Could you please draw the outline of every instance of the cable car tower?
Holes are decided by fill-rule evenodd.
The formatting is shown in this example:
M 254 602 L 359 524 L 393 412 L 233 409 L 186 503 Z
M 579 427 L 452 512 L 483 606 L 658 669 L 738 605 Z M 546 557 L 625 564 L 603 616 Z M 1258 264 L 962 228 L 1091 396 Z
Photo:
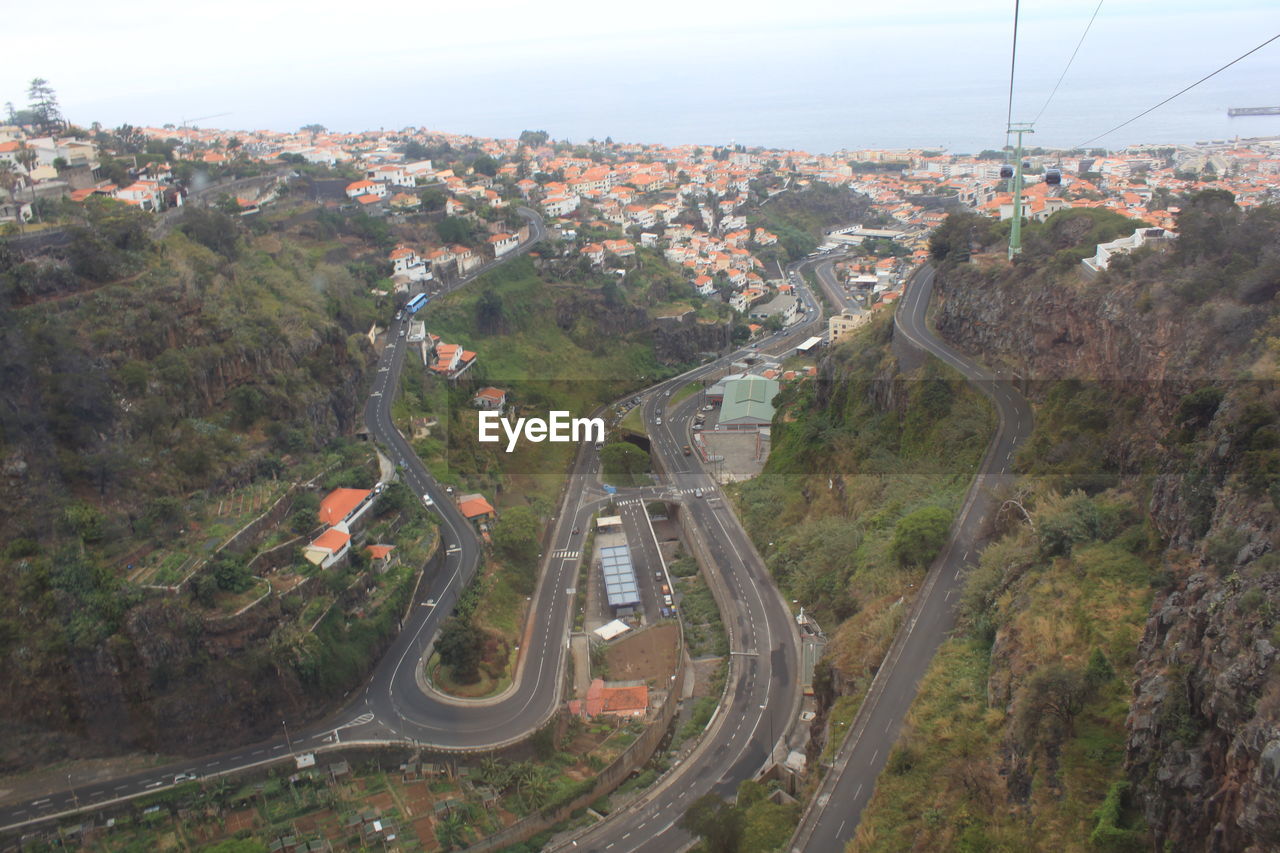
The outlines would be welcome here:
M 1034 133 L 1032 122 L 1010 123 L 1007 132 L 1018 137 L 1015 148 L 1014 169 L 1011 188 L 1013 205 L 1013 211 L 1009 241 L 1008 256 L 1010 261 L 1021 252 L 1022 201 L 1021 196 L 1023 185 L 1023 134 Z

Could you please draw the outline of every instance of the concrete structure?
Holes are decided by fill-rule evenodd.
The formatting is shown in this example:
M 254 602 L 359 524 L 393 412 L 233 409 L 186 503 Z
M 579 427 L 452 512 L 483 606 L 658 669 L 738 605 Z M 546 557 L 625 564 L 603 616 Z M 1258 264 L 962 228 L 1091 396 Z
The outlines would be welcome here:
M 323 569 L 328 568 L 345 558 L 349 552 L 351 537 L 348 527 L 345 523 L 340 523 L 327 530 L 304 548 L 303 553 L 304 558 Z
M 774 411 L 772 401 L 779 391 L 779 382 L 761 376 L 745 375 L 725 380 L 722 407 L 716 429 L 753 430 L 771 425 Z
M 784 326 L 790 325 L 796 321 L 801 302 L 794 294 L 786 293 L 780 293 L 770 301 L 750 308 L 748 316 L 752 319 L 765 319 L 777 316 Z
M 1095 257 L 1083 259 L 1082 263 L 1089 269 L 1095 272 L 1108 269 L 1111 259 L 1116 255 L 1125 255 L 1146 245 L 1168 242 L 1176 238 L 1176 234 L 1163 228 L 1152 227 L 1136 229 L 1132 235 L 1102 244 L 1097 244 Z
M 602 545 L 598 550 L 608 604 L 615 609 L 633 606 L 641 603 L 639 588 L 632 564 L 629 546 L 625 544 Z
M 851 312 L 843 312 L 830 317 L 828 321 L 828 342 L 833 345 L 848 337 L 851 333 L 868 320 L 868 314 L 855 314 Z
M 357 523 L 372 505 L 373 501 L 369 499 L 372 494 L 371 490 L 361 489 L 339 488 L 334 490 L 322 500 L 318 512 L 319 521 L 324 524 L 334 526 L 344 523 L 350 527 Z

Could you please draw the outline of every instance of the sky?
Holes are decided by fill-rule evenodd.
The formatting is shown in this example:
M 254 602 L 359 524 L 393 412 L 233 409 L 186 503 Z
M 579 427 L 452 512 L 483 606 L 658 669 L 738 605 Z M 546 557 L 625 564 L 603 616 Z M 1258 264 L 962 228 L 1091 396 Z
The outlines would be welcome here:
M 823 151 L 844 147 L 946 146 L 956 151 L 1001 145 L 1008 97 L 1013 0 L 955 0 L 725 2 L 654 0 L 641 4 L 607 4 L 592 0 L 467 4 L 390 0 L 369 8 L 347 3 L 241 0 L 191 6 L 142 0 L 122 8 L 96 0 L 63 0 L 56 27 L 30 27 L 6 42 L 0 99 L 22 106 L 32 76 L 50 80 L 70 121 L 84 125 L 195 123 L 205 127 L 291 130 L 314 121 L 337 131 L 415 126 L 487 136 L 515 136 L 523 129 L 546 129 L 556 138 L 675 143 L 737 142 Z M 1036 127 L 1040 144 L 1073 145 L 1128 118 L 1280 31 L 1278 0 L 1106 0 L 1059 93 Z M 1149 119 L 1099 142 L 1178 141 L 1237 132 L 1280 135 L 1280 121 L 1228 124 L 1225 106 L 1280 104 L 1280 42 L 1276 42 Z M 1097 0 L 1022 0 L 1014 120 L 1030 120 L 1039 111 L 1082 33 Z

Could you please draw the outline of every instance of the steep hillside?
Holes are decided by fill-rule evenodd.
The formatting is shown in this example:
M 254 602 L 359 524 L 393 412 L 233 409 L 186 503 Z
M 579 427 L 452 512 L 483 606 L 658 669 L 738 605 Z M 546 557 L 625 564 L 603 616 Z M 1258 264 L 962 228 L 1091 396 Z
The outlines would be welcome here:
M 219 615 L 253 599 L 255 584 L 238 557 L 229 556 L 183 586 L 183 574 L 243 524 L 272 506 L 288 510 L 294 482 L 371 481 L 368 451 L 332 443 L 355 430 L 371 349 L 364 335 L 378 311 L 365 286 L 329 257 L 346 258 L 357 242 L 258 222 L 252 229 L 216 210 L 190 210 L 178 229 L 158 243 L 152 239 L 150 217 L 120 203 L 93 198 L 85 224 L 65 253 L 23 258 L 0 246 L 0 495 L 4 500 L 0 671 L 11 688 L 0 697 L 5 762 L 18 766 L 61 754 L 134 748 L 179 749 L 214 741 L 221 732 L 275 730 L 282 708 L 298 708 L 302 697 L 330 692 L 336 682 L 359 675 L 344 663 L 321 678 L 290 665 L 298 650 L 278 632 L 281 609 L 300 608 L 300 599 L 280 599 L 230 621 Z M 314 507 L 298 515 L 294 532 L 305 532 L 315 524 Z M 311 655 L 324 660 L 332 644 L 312 635 Z
M 785 596 L 803 605 L 832 639 L 822 673 L 816 678 L 821 714 L 812 727 L 811 760 L 830 748 L 829 733 L 850 721 L 950 524 L 993 429 L 994 418 L 987 401 L 937 361 L 901 362 L 892 347 L 892 316 L 883 311 L 847 343 L 840 344 L 820 365 L 818 378 L 786 389 L 776 400 L 772 450 L 763 474 L 733 490 L 744 522 Z
M 1026 475 L 965 593 L 963 637 L 948 644 L 933 668 L 855 846 L 859 849 L 1068 849 L 1271 850 L 1280 846 L 1280 702 L 1275 671 L 1280 584 L 1274 560 L 1280 495 L 1280 396 L 1277 390 L 1280 211 L 1270 207 L 1241 212 L 1226 193 L 1210 192 L 1183 201 L 1175 242 L 1113 261 L 1110 272 L 1088 276 L 1077 263 L 1101 240 L 1133 227 L 1090 212 L 1063 212 L 1031 230 L 1027 253 L 1012 266 L 1003 260 L 998 228 L 982 220 L 954 216 L 935 238 L 934 257 L 940 261 L 936 326 L 950 341 L 994 366 L 1022 376 L 1037 409 L 1037 428 L 1019 463 Z

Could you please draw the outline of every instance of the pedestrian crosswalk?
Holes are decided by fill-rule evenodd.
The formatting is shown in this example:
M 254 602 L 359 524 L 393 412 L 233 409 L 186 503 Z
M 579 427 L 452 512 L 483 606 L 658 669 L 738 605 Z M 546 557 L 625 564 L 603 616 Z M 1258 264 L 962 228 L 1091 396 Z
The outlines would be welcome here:
M 562 549 L 553 552 L 552 557 L 560 559 L 575 559 L 580 557 L 580 551 L 576 550 Z

